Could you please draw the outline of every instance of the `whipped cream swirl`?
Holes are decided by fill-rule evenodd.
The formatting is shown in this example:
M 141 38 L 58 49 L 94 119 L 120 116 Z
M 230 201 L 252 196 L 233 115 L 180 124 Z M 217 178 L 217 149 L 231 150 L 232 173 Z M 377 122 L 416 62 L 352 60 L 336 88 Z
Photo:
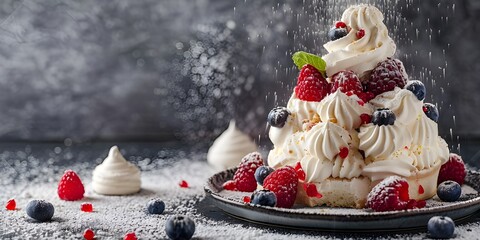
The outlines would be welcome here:
M 416 160 L 415 156 L 409 149 L 404 148 L 394 152 L 384 160 L 380 160 L 369 163 L 363 170 L 362 175 L 370 177 L 372 181 L 380 180 L 385 178 L 389 176 L 396 175 L 407 178 L 407 177 L 411 176 L 412 172 L 416 170 L 413 164 Z
M 357 149 L 349 149 L 349 153 L 346 158 L 341 158 L 338 154 L 334 160 L 332 171 L 332 177 L 339 178 L 345 178 L 350 179 L 355 177 L 359 177 L 362 173 L 364 166 L 365 168 L 365 163 L 363 158 L 361 154 L 359 153 Z
M 207 155 L 207 162 L 217 170 L 224 170 L 230 168 L 236 167 L 240 163 L 242 158 L 249 153 L 257 151 L 257 145 L 252 141 L 250 137 L 241 131 L 235 126 L 235 122 L 231 120 L 228 129 L 223 132 L 214 142 L 210 148 Z
M 338 90 L 336 92 L 329 95 L 321 101 L 319 105 L 317 110 L 319 114 L 320 118 L 323 122 L 331 121 L 335 122 L 340 126 L 348 130 L 355 129 L 359 127 L 362 122 L 360 116 L 362 114 L 367 114 L 371 115 L 372 109 L 368 107 L 369 105 L 368 103 L 361 105 L 354 99 L 348 96 L 344 93 Z
M 410 91 L 406 89 L 396 88 L 392 91 L 385 92 L 377 96 L 369 102 L 375 107 L 378 108 L 387 108 L 393 111 L 396 117 L 396 121 L 398 121 L 407 126 L 411 125 L 418 117 L 422 112 L 423 101 L 418 100 L 416 96 Z
M 348 8 L 342 15 L 341 21 L 346 23 L 351 29 L 345 37 L 327 43 L 323 46 L 329 53 L 322 57 L 327 63 L 326 73 L 329 77 L 342 70 L 351 70 L 361 77 L 374 68 L 380 62 L 385 60 L 389 57 L 393 56 L 396 50 L 396 46 L 393 40 L 389 37 L 387 28 L 383 22 L 383 14 L 374 6 L 362 4 Z M 359 29 L 364 29 L 365 34 L 361 39 L 357 39 L 356 34 Z
M 321 182 L 326 179 L 330 177 L 332 174 L 333 166 L 333 162 L 327 159 L 319 159 L 309 154 L 307 154 L 300 160 L 303 171 L 304 170 L 306 178 L 305 181 L 308 182 Z
M 365 158 L 385 159 L 389 156 L 395 151 L 405 147 L 409 147 L 412 141 L 412 137 L 409 131 L 406 131 L 404 126 L 400 124 L 388 125 L 384 125 L 378 126 L 371 123 L 360 127 L 359 138 L 360 140 L 359 149 L 365 151 Z
M 93 177 L 92 182 L 93 190 L 97 193 L 107 195 L 126 195 L 135 193 L 140 191 L 141 185 L 141 175 L 139 168 L 126 160 L 120 152 L 117 146 L 112 146 L 107 157 L 102 164 L 98 165 L 93 172 Z
M 297 127 L 301 129 L 304 122 L 310 120 L 312 120 L 314 115 L 317 113 L 317 108 L 319 104 L 319 102 L 308 101 L 304 101 L 296 97 L 295 93 L 293 93 L 287 104 L 287 109 L 290 110 L 293 121 L 295 122 Z
M 305 139 L 304 132 L 297 132 L 287 138 L 283 146 L 277 147 L 270 151 L 268 157 L 268 165 L 274 168 L 278 168 L 283 166 L 290 165 L 292 166 L 302 159 L 305 154 Z
M 319 159 L 324 159 L 333 160 L 335 156 L 339 153 L 341 148 L 348 147 L 352 140 L 349 134 L 346 130 L 339 126 L 333 123 L 329 122 L 321 122 L 312 127 L 305 135 L 306 143 L 306 148 L 309 153 L 313 156 Z
M 279 147 L 283 146 L 284 143 L 289 136 L 298 131 L 299 131 L 299 129 L 297 125 L 294 121 L 294 117 L 290 115 L 289 115 L 286 122 L 284 126 L 280 128 L 274 127 L 270 127 L 269 134 L 269 138 L 274 145 Z

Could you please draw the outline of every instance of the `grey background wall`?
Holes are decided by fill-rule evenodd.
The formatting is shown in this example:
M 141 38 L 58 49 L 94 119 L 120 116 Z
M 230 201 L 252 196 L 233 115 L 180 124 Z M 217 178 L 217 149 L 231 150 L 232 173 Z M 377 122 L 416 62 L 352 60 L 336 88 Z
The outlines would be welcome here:
M 232 1 L 208 0 L 79 1 L 69 0 L 62 1 L 4 0 L 0 2 L 0 130 L 0 141 L 52 141 L 70 139 L 77 141 L 112 140 L 163 140 L 183 138 L 211 140 L 225 128 L 230 119 L 236 119 L 242 129 L 255 137 L 265 138 L 265 114 L 275 105 L 286 104 L 297 75 L 289 56 L 297 50 L 305 50 L 319 54 L 325 53 L 321 45 L 326 41 L 326 32 L 347 6 L 361 1 L 256 1 L 252 0 Z M 384 12 L 387 24 L 399 50 L 397 54 L 407 67 L 409 75 L 425 82 L 429 91 L 427 100 L 438 104 L 441 112 L 440 133 L 454 145 L 458 134 L 462 139 L 480 137 L 480 114 L 477 110 L 480 103 L 480 71 L 478 43 L 480 28 L 479 16 L 480 4 L 474 0 L 450 1 L 394 1 L 366 1 L 376 5 Z

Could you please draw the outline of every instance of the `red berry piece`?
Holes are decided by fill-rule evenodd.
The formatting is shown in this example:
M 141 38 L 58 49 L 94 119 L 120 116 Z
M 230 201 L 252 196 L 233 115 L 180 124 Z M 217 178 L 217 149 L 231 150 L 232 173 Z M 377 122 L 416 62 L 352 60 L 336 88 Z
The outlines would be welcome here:
M 238 191 L 247 192 L 251 192 L 255 191 L 257 187 L 257 183 L 254 175 L 257 168 L 263 165 L 263 159 L 260 153 L 256 152 L 251 153 L 246 155 L 242 160 L 236 172 L 235 173 L 233 181 L 235 182 L 235 186 Z
M 93 205 L 91 203 L 85 202 L 86 203 L 82 203 L 81 206 L 81 211 L 86 212 L 93 212 Z
M 383 180 L 372 189 L 367 198 L 367 206 L 375 211 L 386 211 L 403 210 L 417 208 L 422 208 L 426 205 L 421 201 L 414 200 L 409 198 L 409 193 L 408 191 L 409 185 L 406 179 L 396 176 L 390 176 Z
M 179 184 L 180 187 L 183 188 L 188 188 L 189 186 L 188 182 L 184 180 L 182 180 Z
M 60 181 L 58 185 L 58 195 L 60 199 L 68 201 L 74 201 L 82 199 L 85 193 L 84 186 L 78 175 L 72 170 L 66 170 Z
M 367 114 L 361 114 L 360 116 L 362 124 L 367 124 L 371 122 L 371 116 Z
M 128 233 L 124 236 L 124 240 L 137 240 L 136 234 L 134 232 L 130 232 Z
M 335 27 L 338 28 L 347 28 L 347 27 L 346 23 L 339 21 L 337 23 L 336 21 Z
M 226 182 L 223 185 L 223 189 L 233 191 L 237 191 L 235 182 L 234 180 L 230 180 Z
M 276 206 L 284 208 L 291 208 L 295 201 L 297 193 L 298 181 L 298 175 L 294 168 L 289 166 L 287 166 L 278 169 L 265 178 L 263 187 L 271 191 L 275 194 L 277 198 L 277 202 Z
M 461 185 L 465 182 L 466 173 L 465 168 L 464 162 L 460 156 L 454 153 L 450 153 L 449 159 L 446 163 L 442 165 L 439 174 L 437 184 L 439 184 L 445 181 L 450 180 L 454 181 Z
M 95 239 L 95 232 L 94 234 L 93 230 L 89 229 L 86 229 L 83 234 L 83 237 L 87 240 L 91 240 Z
M 364 37 L 365 35 L 365 30 L 361 29 L 357 31 L 356 36 L 359 40 L 360 39 Z
M 330 92 L 333 93 L 339 90 L 344 93 L 345 93 L 350 96 L 350 95 L 355 94 L 362 93 L 363 89 L 361 82 L 357 75 L 352 71 L 340 71 L 332 76 L 331 79 L 331 87 Z
M 339 156 L 342 158 L 346 158 L 348 156 L 349 152 L 349 151 L 348 147 L 343 147 L 340 149 Z
M 311 183 L 305 183 L 303 186 L 304 189 L 308 197 L 322 198 L 323 197 L 322 194 L 319 193 L 315 184 Z
M 419 185 L 418 192 L 419 194 L 423 194 L 425 191 L 422 185 Z
M 16 203 L 15 199 L 9 199 L 7 202 L 5 208 L 6 206 L 6 209 L 11 211 L 16 210 Z
M 249 196 L 245 196 L 243 197 L 243 201 L 245 204 L 249 204 L 251 202 L 251 198 Z
M 403 88 L 407 82 L 407 76 L 403 65 L 401 61 L 397 59 L 388 58 L 388 59 L 384 61 L 379 63 L 372 71 L 369 81 L 365 82 L 364 88 L 365 90 L 374 94 L 375 96 L 384 92 L 391 91 L 396 87 Z
M 295 166 L 295 171 L 296 171 L 298 175 L 298 179 L 302 181 L 305 181 L 306 177 L 306 175 L 303 169 L 302 168 L 301 164 L 302 163 L 298 162 L 297 163 Z
M 295 93 L 298 98 L 305 101 L 313 101 L 317 102 L 321 101 L 324 97 L 328 95 L 330 88 L 328 83 L 322 75 L 316 68 L 311 65 L 307 64 L 302 69 L 299 75 L 297 85 L 295 88 Z

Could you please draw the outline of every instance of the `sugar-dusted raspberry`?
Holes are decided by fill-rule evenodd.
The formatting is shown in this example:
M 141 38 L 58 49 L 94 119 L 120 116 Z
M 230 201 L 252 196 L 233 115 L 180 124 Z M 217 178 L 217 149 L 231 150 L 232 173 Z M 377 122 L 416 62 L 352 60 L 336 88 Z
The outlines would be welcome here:
M 230 180 L 226 182 L 223 185 L 223 189 L 233 191 L 237 191 L 236 186 L 236 184 L 234 180 Z
M 322 100 L 326 96 L 328 95 L 329 91 L 329 84 L 318 70 L 310 64 L 305 64 L 307 65 L 303 66 L 298 78 L 297 86 L 295 88 L 295 93 L 298 98 L 305 101 L 313 101 L 317 102 Z
M 357 75 L 352 71 L 348 70 L 346 70 L 338 72 L 331 77 L 331 85 L 330 92 L 333 93 L 339 90 L 344 93 L 348 95 L 355 94 L 362 93 L 363 89 L 361 82 Z
M 461 185 L 464 183 L 466 175 L 465 166 L 461 156 L 458 155 L 454 153 L 450 153 L 449 159 L 446 163 L 442 165 L 439 174 L 437 184 L 439 184 L 445 181 L 450 180 L 454 181 Z
M 74 201 L 79 200 L 83 198 L 85 192 L 83 184 L 78 175 L 72 170 L 66 170 L 60 181 L 58 185 L 58 195 L 60 199 L 68 201 Z
M 277 200 L 277 207 L 286 208 L 291 208 L 295 201 L 297 193 L 298 181 L 298 175 L 294 168 L 289 166 L 285 166 L 276 170 L 268 176 L 264 181 L 263 188 L 271 191 L 276 194 Z
M 241 161 L 234 175 L 233 180 L 228 181 L 223 184 L 223 188 L 226 190 L 238 191 L 247 192 L 253 192 L 257 187 L 257 183 L 255 177 L 255 173 L 258 167 L 263 166 L 263 159 L 260 153 L 256 152 L 253 152 L 246 155 Z
M 383 180 L 372 189 L 367 198 L 367 202 L 366 206 L 376 211 L 386 211 L 403 210 L 417 208 L 422 208 L 426 206 L 426 202 L 422 200 L 417 201 L 409 198 L 409 193 L 408 191 L 409 185 L 406 179 L 396 176 L 390 176 Z
M 372 71 L 369 81 L 364 82 L 364 89 L 367 91 L 372 92 L 375 96 L 384 92 L 393 90 L 396 86 L 402 88 L 406 85 L 408 78 L 403 65 L 401 61 L 397 59 L 388 58 L 388 59 L 384 61 L 379 63 Z

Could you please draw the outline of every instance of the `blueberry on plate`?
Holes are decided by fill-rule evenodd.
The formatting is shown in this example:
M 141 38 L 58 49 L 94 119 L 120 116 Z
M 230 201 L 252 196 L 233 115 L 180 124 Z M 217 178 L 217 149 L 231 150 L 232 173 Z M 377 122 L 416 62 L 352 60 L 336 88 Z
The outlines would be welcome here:
M 442 201 L 449 202 L 453 202 L 458 200 L 461 195 L 462 192 L 461 187 L 458 183 L 454 181 L 449 180 L 441 183 L 437 188 L 437 195 Z
M 165 204 L 161 199 L 155 198 L 157 199 L 153 199 L 148 202 L 147 207 L 148 213 L 153 214 L 161 214 L 164 212 L 165 208 Z
M 179 215 L 173 215 L 168 218 L 166 222 L 165 229 L 166 233 L 170 239 L 177 240 L 191 239 L 195 231 L 195 224 L 193 220 L 187 216 Z
M 420 101 L 424 100 L 426 95 L 426 90 L 425 86 L 421 81 L 415 80 L 410 80 L 412 81 L 408 81 L 407 86 L 406 84 L 405 88 L 413 93 L 417 98 Z
M 382 108 L 384 109 L 379 109 L 374 112 L 372 116 L 371 121 L 372 123 L 379 126 L 386 125 L 393 125 L 396 119 L 394 112 L 386 108 Z
M 283 107 L 274 107 L 269 113 L 267 119 L 268 123 L 273 127 L 282 128 L 287 120 L 290 113 L 287 108 Z
M 26 211 L 27 215 L 33 219 L 42 222 L 50 221 L 52 218 L 54 214 L 54 208 L 52 204 L 51 203 L 44 200 L 33 200 L 29 201 L 26 207 Z
M 330 41 L 334 41 L 341 38 L 345 37 L 348 33 L 348 32 L 346 28 L 336 28 L 334 27 L 330 29 L 328 33 L 328 37 Z
M 275 170 L 274 169 L 268 166 L 261 166 L 257 168 L 254 175 L 256 180 L 259 185 L 263 186 L 264 179 L 271 173 Z
M 445 239 L 452 238 L 454 234 L 455 226 L 455 225 L 452 219 L 448 217 L 444 216 L 434 216 L 428 221 L 428 225 L 427 225 L 429 237 L 434 238 L 440 238 Z
M 251 204 L 258 204 L 258 205 L 274 207 L 276 204 L 277 200 L 276 195 L 272 192 L 268 190 L 258 190 L 253 193 L 251 197 Z
M 425 103 L 423 107 L 423 110 L 427 117 L 428 117 L 435 122 L 438 122 L 439 114 L 437 107 L 433 104 L 429 103 Z

